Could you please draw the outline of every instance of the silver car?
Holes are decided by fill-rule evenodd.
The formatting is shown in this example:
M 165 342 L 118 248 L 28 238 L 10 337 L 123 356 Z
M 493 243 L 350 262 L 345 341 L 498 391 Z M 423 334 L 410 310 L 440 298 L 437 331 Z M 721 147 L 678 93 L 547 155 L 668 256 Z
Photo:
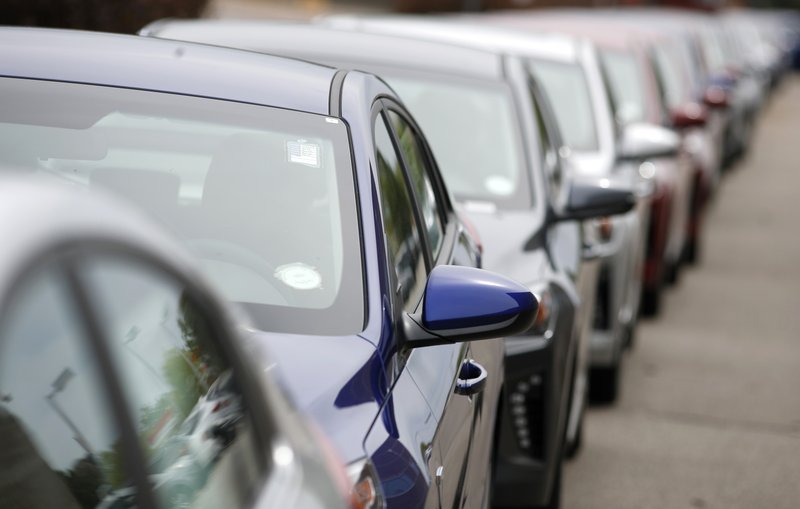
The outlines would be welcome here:
M 665 151 L 677 151 L 677 139 L 659 126 L 638 123 L 619 128 L 616 124 L 608 85 L 593 44 L 586 39 L 561 35 L 573 44 L 575 51 L 570 54 L 543 46 L 531 46 L 529 63 L 534 75 L 550 100 L 568 153 L 569 166 L 578 179 L 602 179 L 611 184 L 636 190 L 639 197 L 636 207 L 628 213 L 603 219 L 595 227 L 598 242 L 588 250 L 587 257 L 597 257 L 601 260 L 590 345 L 591 389 L 593 399 L 606 402 L 615 400 L 618 392 L 620 365 L 625 347 L 630 344 L 638 319 L 644 260 L 653 187 L 652 175 L 640 171 L 640 166 L 644 161 Z M 501 26 L 507 26 L 508 17 L 484 17 L 485 21 Z M 515 19 L 513 30 L 523 30 L 524 24 Z
M 0 179 L 0 232 L 6 241 L 0 257 L 0 500 L 3 506 L 34 508 L 217 507 L 345 508 L 344 467 L 326 453 L 328 449 L 286 403 L 269 372 L 254 368 L 248 360 L 248 332 L 245 318 L 225 305 L 206 284 L 189 254 L 142 217 L 102 195 L 89 194 L 63 183 L 6 176 Z M 202 436 L 214 453 L 202 462 L 179 435 L 200 406 L 224 418 L 206 421 Z M 220 396 L 218 380 L 227 394 Z

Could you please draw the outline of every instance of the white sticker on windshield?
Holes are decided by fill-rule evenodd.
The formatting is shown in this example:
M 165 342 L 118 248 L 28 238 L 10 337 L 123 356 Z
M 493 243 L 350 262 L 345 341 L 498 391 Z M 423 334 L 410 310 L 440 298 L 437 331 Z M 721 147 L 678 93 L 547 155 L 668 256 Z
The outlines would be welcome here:
M 302 139 L 294 141 L 287 141 L 286 144 L 287 157 L 289 162 L 319 168 L 321 160 L 321 147 L 316 144 L 307 142 L 307 140 Z
M 322 277 L 314 267 L 299 262 L 287 264 L 277 267 L 274 273 L 275 277 L 286 285 L 299 290 L 309 290 L 322 288 Z

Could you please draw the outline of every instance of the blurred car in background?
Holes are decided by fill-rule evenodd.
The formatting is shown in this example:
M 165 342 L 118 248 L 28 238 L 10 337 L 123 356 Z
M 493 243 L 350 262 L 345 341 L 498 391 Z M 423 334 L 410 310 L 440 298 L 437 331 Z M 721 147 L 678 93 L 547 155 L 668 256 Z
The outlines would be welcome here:
M 650 38 L 638 36 L 634 30 L 626 30 L 626 24 L 614 20 L 612 16 L 589 16 L 583 11 L 563 13 L 546 11 L 541 14 L 526 14 L 530 19 L 528 27 L 535 23 L 547 30 L 567 33 L 590 39 L 594 43 L 611 92 L 616 120 L 621 130 L 632 124 L 643 123 L 651 125 L 651 137 L 665 141 L 675 135 L 668 132 L 672 125 L 659 83 L 659 78 L 649 54 L 654 43 Z M 684 255 L 691 208 L 691 202 L 696 171 L 686 147 L 681 144 L 679 150 L 666 152 L 656 157 L 640 160 L 639 171 L 652 178 L 656 184 L 652 200 L 649 235 L 646 251 L 642 298 L 642 310 L 647 316 L 659 312 L 663 283 L 675 281 Z
M 503 341 L 478 341 L 529 330 L 538 306 L 530 290 L 504 277 L 476 268 L 481 258 L 476 243 L 457 216 L 424 136 L 392 90 L 374 75 L 248 52 L 151 38 L 43 30 L 0 30 L 0 57 L 4 73 L 0 88 L 10 107 L 0 112 L 0 159 L 15 161 L 32 174 L 47 174 L 85 190 L 104 189 L 141 208 L 174 232 L 198 259 L 201 272 L 252 319 L 248 354 L 262 369 L 277 372 L 292 403 L 315 422 L 347 466 L 355 507 L 429 507 L 436 505 L 480 507 L 487 498 L 492 439 L 503 380 Z M 194 367 L 188 375 L 205 379 L 203 355 L 179 351 L 170 362 Z M 154 415 L 153 444 L 159 444 L 181 420 Z M 120 327 L 132 352 L 144 347 L 144 328 Z M 200 425 L 209 396 L 182 401 L 182 417 L 196 411 Z M 174 464 L 160 473 L 159 482 L 178 482 L 183 464 Z M 210 433 L 227 442 L 230 428 L 214 425 Z M 183 335 L 200 316 L 179 320 Z M 232 505 L 219 500 L 215 507 Z
M 0 453 L 0 500 L 6 505 L 30 508 L 127 507 L 252 507 L 349 508 L 345 470 L 319 435 L 305 424 L 283 396 L 271 374 L 249 361 L 246 319 L 222 303 L 183 248 L 140 214 L 104 196 L 89 195 L 72 185 L 52 179 L 28 180 L 7 175 L 0 178 L 0 231 L 9 242 L 0 261 Z M 186 467 L 196 462 L 190 451 L 181 451 L 161 468 L 154 468 L 154 459 L 182 426 L 192 419 L 191 405 L 203 405 L 220 381 L 239 403 L 229 408 L 236 418 L 224 431 L 217 426 L 209 429 L 208 441 L 214 442 L 215 460 L 201 468 Z
M 528 66 L 549 99 L 568 154 L 569 166 L 577 178 L 603 178 L 611 185 L 635 190 L 638 196 L 636 208 L 626 214 L 601 219 L 597 228 L 600 239 L 587 255 L 600 257 L 601 263 L 596 295 L 590 353 L 591 378 L 590 389 L 594 400 L 608 402 L 616 398 L 619 386 L 620 364 L 625 347 L 630 344 L 638 318 L 644 268 L 644 257 L 650 222 L 651 197 L 654 187 L 652 179 L 641 175 L 639 168 L 643 161 L 677 149 L 677 145 L 667 146 L 653 142 L 652 126 L 634 124 L 622 129 L 616 124 L 609 85 L 593 44 L 584 38 L 562 35 L 574 48 L 573 52 L 558 51 L 552 46 L 531 44 Z M 531 29 L 525 30 L 527 20 L 507 13 L 493 16 L 484 15 L 464 18 L 477 23 L 488 23 L 523 33 L 542 33 L 537 23 L 530 24 Z
M 520 49 L 526 46 L 537 52 L 535 39 L 517 35 L 518 49 L 511 52 L 506 32 L 420 20 L 388 20 L 389 29 L 371 27 L 380 20 L 342 18 L 323 20 L 317 25 L 283 24 L 260 22 L 164 22 L 145 28 L 144 34 L 171 39 L 193 40 L 303 58 L 369 70 L 386 79 L 421 124 L 446 183 L 482 237 L 484 266 L 526 283 L 541 300 L 536 325 L 522 335 L 506 339 L 505 397 L 498 444 L 493 498 L 495 505 L 530 506 L 558 505 L 561 462 L 565 436 L 578 441 L 586 383 L 583 368 L 596 284 L 596 268 L 583 264 L 583 239 L 578 221 L 627 211 L 632 205 L 631 193 L 573 181 L 558 151 L 563 146 L 545 94 L 536 86 Z M 539 42 L 575 52 L 569 42 L 553 37 Z M 481 37 L 476 43 L 460 35 L 477 31 Z

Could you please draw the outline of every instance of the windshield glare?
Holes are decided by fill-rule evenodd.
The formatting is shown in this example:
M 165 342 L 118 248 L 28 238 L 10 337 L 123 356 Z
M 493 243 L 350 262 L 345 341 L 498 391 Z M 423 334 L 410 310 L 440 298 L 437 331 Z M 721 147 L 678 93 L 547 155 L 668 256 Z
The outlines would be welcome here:
M 3 78 L 0 85 L 5 107 L 0 112 L 0 163 L 49 175 L 89 189 L 103 188 L 145 210 L 175 234 L 199 258 L 202 271 L 228 299 L 246 306 L 260 328 L 271 331 L 333 335 L 360 332 L 363 322 L 361 259 L 348 135 L 345 126 L 335 119 L 299 112 L 186 96 L 86 85 Z
M 489 201 L 505 208 L 521 208 L 530 206 L 531 198 L 527 182 L 514 110 L 508 91 L 503 87 L 465 81 L 441 81 L 425 77 L 393 76 L 389 73 L 382 73 L 401 98 L 423 130 L 449 189 L 459 200 Z
M 587 80 L 583 70 L 579 65 L 566 63 L 542 61 L 531 61 L 531 67 L 537 82 L 541 85 L 551 104 L 564 142 L 574 151 L 598 151 L 598 144 L 594 114 Z

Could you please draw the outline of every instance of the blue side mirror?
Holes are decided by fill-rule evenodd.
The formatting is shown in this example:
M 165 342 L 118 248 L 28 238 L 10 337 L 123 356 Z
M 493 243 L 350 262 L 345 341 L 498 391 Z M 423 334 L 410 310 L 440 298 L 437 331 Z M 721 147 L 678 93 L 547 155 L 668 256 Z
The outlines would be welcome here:
M 538 310 L 538 303 L 535 296 L 524 286 L 506 277 L 477 268 L 446 265 L 439 265 L 431 271 L 427 283 L 421 312 L 407 316 L 405 330 L 408 347 L 416 347 L 472 340 L 498 338 L 525 332 L 531 327 Z

